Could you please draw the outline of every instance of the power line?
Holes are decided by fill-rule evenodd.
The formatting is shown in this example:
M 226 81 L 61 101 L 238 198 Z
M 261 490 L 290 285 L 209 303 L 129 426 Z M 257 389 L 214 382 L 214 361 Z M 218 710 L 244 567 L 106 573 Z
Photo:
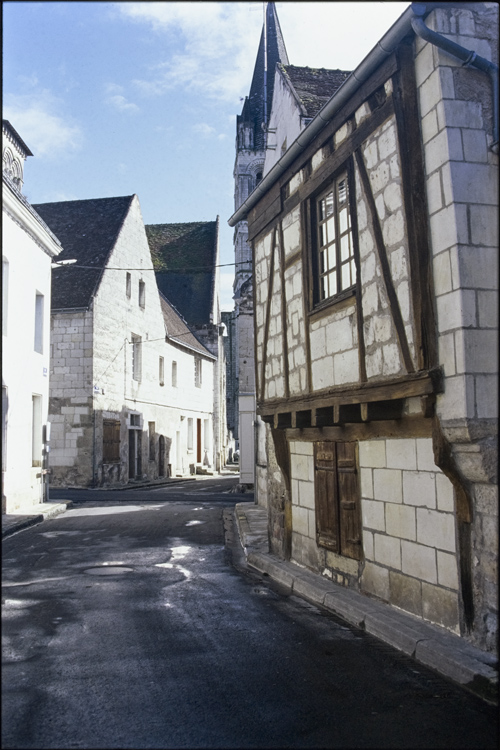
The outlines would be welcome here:
M 171 273 L 184 273 L 192 271 L 210 271 L 215 268 L 219 268 L 231 266 L 237 266 L 247 264 L 251 264 L 251 260 L 231 263 L 221 264 L 214 266 L 203 266 L 184 268 L 166 269 L 166 272 Z M 93 266 L 81 265 L 77 263 L 71 265 L 76 268 L 95 270 L 140 271 L 153 271 L 159 273 L 163 271 L 155 269 L 147 269 L 143 267 L 125 267 Z M 52 268 L 63 267 L 63 261 L 59 263 L 55 260 L 52 264 Z

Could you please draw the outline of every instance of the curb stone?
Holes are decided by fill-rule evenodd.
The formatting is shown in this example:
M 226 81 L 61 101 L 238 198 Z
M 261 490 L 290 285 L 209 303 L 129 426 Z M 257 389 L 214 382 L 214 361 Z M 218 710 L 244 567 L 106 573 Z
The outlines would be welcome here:
M 290 592 L 318 606 L 323 607 L 339 617 L 400 651 L 494 705 L 498 704 L 498 658 L 493 654 L 482 651 L 459 637 L 435 625 L 416 618 L 381 601 L 372 599 L 354 590 L 341 587 L 335 583 L 293 563 L 281 560 L 268 552 L 267 533 L 267 511 L 258 505 L 236 504 L 234 513 L 241 543 L 250 567 L 288 588 Z

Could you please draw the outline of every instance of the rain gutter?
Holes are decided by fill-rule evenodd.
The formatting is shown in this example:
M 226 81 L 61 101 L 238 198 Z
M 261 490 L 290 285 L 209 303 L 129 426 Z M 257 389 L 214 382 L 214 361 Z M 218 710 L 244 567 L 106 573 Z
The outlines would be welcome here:
M 498 66 L 484 58 L 438 33 L 428 28 L 424 22 L 423 17 L 427 12 L 426 4 L 413 3 L 411 7 L 415 15 L 411 20 L 412 29 L 419 37 L 461 60 L 464 66 L 469 66 L 477 69 L 489 75 L 493 90 L 493 142 L 489 148 L 493 151 L 498 152 L 498 127 L 499 105 L 498 76 Z
M 417 20 L 429 31 L 420 16 L 449 3 L 434 2 L 423 4 L 414 4 L 407 9 L 370 52 L 296 139 L 282 157 L 272 168 L 228 221 L 229 226 L 233 227 L 239 222 L 246 219 L 249 212 L 263 196 L 288 168 L 305 150 L 323 128 L 369 77 L 395 49 L 409 32 L 414 31 L 413 22 Z M 466 50 L 469 60 L 468 64 L 480 60 L 481 65 L 487 64 L 489 73 L 491 65 L 496 68 L 498 77 L 498 67 Z M 461 50 L 462 48 L 437 34 L 439 41 L 443 40 Z M 498 90 L 494 95 L 498 104 Z

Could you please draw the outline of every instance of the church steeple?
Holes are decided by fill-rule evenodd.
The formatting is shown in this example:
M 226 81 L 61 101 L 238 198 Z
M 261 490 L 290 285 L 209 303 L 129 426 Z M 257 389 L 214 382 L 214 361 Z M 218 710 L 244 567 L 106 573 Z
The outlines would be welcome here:
M 245 124 L 247 128 L 251 125 L 253 132 L 252 144 L 245 144 L 255 150 L 265 149 L 265 132 L 263 127 L 269 122 L 274 86 L 275 69 L 278 62 L 288 65 L 288 58 L 274 2 L 265 3 L 264 21 L 249 95 L 245 100 L 242 113 L 238 118 L 238 126 Z

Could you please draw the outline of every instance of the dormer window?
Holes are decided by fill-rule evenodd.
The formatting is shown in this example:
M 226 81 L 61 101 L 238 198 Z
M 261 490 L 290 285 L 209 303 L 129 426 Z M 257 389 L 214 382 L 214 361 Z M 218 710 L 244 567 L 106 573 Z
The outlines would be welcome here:
M 261 171 L 260 171 L 256 173 L 255 183 L 257 187 L 258 183 L 259 184 L 262 179 L 263 175 Z

